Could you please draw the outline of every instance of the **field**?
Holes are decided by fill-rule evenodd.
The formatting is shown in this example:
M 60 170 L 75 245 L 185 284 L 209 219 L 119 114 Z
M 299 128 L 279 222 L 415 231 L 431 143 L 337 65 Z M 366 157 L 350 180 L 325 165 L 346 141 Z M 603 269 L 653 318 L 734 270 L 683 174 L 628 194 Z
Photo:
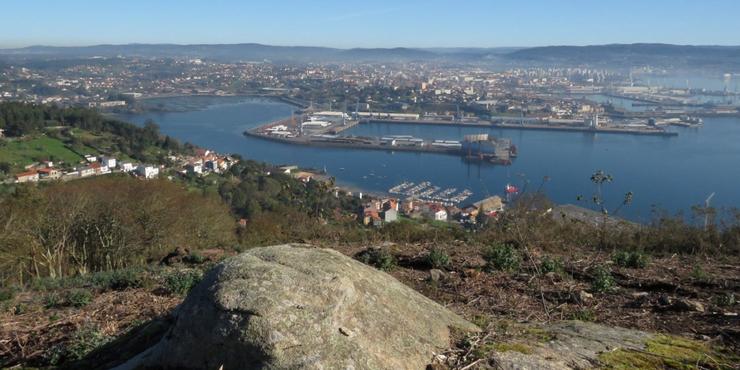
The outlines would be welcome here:
M 52 160 L 56 162 L 62 161 L 69 164 L 76 163 L 83 159 L 81 156 L 68 148 L 61 140 L 45 136 L 39 136 L 28 139 L 24 139 L 7 141 L 5 145 L 0 146 L 0 162 L 5 162 L 9 163 L 14 167 L 21 168 L 24 166 L 40 160 Z

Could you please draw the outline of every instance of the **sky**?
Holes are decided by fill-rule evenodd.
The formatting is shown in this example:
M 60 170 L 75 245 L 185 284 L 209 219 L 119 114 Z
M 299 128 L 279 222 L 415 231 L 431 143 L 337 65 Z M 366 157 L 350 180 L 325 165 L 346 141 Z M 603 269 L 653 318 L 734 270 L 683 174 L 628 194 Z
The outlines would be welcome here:
M 277 45 L 327 46 L 344 48 L 361 47 L 485 47 L 571 45 L 647 42 L 688 44 L 740 45 L 740 0 L 372 0 L 240 0 L 0 0 L 0 49 L 33 45 L 76 46 L 100 44 L 151 43 L 259 43 Z

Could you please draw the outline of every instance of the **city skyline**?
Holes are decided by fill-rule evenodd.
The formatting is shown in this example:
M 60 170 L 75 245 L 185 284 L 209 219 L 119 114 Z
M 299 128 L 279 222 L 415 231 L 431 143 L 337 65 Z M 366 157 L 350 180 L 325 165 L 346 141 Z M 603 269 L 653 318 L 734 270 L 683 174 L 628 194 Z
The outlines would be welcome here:
M 531 0 L 524 5 L 510 1 L 488 2 L 477 0 L 459 4 L 444 0 L 395 2 L 384 0 L 371 3 L 324 1 L 320 4 L 294 1 L 275 3 L 243 3 L 231 0 L 212 1 L 207 4 L 191 0 L 149 2 L 134 0 L 123 3 L 100 3 L 83 0 L 66 1 L 61 3 L 46 0 L 30 1 L 9 0 L 4 2 L 5 10 L 1 16 L 0 48 L 12 48 L 36 45 L 65 46 L 142 43 L 209 44 L 255 43 L 290 46 L 320 46 L 341 48 L 408 47 L 524 47 L 554 45 L 587 45 L 621 43 L 658 43 L 708 45 L 739 45 L 740 24 L 733 21 L 733 15 L 740 13 L 740 4 L 734 1 L 718 0 L 705 2 L 656 0 L 648 2 L 633 0 L 614 2 Z

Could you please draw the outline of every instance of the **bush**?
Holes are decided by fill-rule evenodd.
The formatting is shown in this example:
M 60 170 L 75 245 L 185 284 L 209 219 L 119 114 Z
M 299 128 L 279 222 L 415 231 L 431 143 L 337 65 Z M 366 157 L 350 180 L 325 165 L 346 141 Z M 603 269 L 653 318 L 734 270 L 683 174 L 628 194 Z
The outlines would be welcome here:
M 442 268 L 446 268 L 450 263 L 450 259 L 448 254 L 441 248 L 433 247 L 430 251 L 426 258 L 427 263 L 433 268 L 441 269 Z
M 45 357 L 49 364 L 55 366 L 70 361 L 74 361 L 82 359 L 93 351 L 109 342 L 111 338 L 105 335 L 95 327 L 87 325 L 81 328 L 76 331 L 69 342 L 65 344 L 60 344 L 52 347 L 46 352 Z
M 100 272 L 93 274 L 90 278 L 93 285 L 102 290 L 114 290 L 118 291 L 133 288 L 138 288 L 143 286 L 142 270 L 129 268 L 131 269 L 116 270 L 112 271 Z
M 593 291 L 597 292 L 602 293 L 608 292 L 614 289 L 615 285 L 615 281 L 609 269 L 602 266 L 595 268 L 593 280 L 591 286 Z
M 190 264 L 203 264 L 206 260 L 206 258 L 200 254 L 196 252 L 192 252 L 192 253 L 188 255 L 183 258 L 183 261 Z
M 736 299 L 734 293 L 727 292 L 720 295 L 714 297 L 714 303 L 718 306 L 723 307 L 727 307 L 735 305 L 736 301 Z
M 710 282 L 711 278 L 707 272 L 700 266 L 699 265 L 695 265 L 693 269 L 692 268 L 691 277 L 695 280 L 701 282 Z
M 201 272 L 194 270 L 185 270 L 181 271 L 177 271 L 168 275 L 165 277 L 164 286 L 166 290 L 173 294 L 184 295 L 188 293 L 193 287 L 199 283 L 202 278 Z
M 384 249 L 380 248 L 371 248 L 362 252 L 357 256 L 360 261 L 364 263 L 375 267 L 381 270 L 386 271 L 390 271 L 396 266 L 397 262 L 395 257 L 388 251 Z
M 92 294 L 89 290 L 85 289 L 73 289 L 66 293 L 65 301 L 65 305 L 77 308 L 85 306 L 91 302 L 93 298 Z
M 615 264 L 621 267 L 632 268 L 644 268 L 648 266 L 649 260 L 648 256 L 642 252 L 638 251 L 620 251 L 615 253 L 612 259 Z
M 11 288 L 0 288 L 0 302 L 8 301 L 14 298 L 15 296 L 15 291 Z
M 498 243 L 487 247 L 483 251 L 483 256 L 487 263 L 487 268 L 490 270 L 514 271 L 519 268 L 521 258 L 518 251 L 514 247 L 509 244 L 502 244 Z
M 43 299 L 43 303 L 45 308 L 49 309 L 63 306 L 63 302 L 62 298 L 59 294 L 55 292 L 51 292 L 51 293 L 46 294 Z
M 559 273 L 563 272 L 563 266 L 562 262 L 558 259 L 551 258 L 547 256 L 544 256 L 541 261 L 540 265 L 540 269 L 542 273 L 548 273 L 552 272 L 555 273 Z

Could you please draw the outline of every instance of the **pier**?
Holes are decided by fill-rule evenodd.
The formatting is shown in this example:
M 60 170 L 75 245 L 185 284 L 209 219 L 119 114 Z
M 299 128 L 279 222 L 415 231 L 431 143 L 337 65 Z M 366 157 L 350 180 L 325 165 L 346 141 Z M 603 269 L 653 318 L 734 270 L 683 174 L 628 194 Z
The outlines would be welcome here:
M 339 112 L 324 112 L 305 117 L 301 116 L 297 122 L 295 117 L 273 122 L 245 131 L 245 135 L 267 140 L 288 144 L 310 146 L 355 149 L 434 153 L 461 156 L 467 159 L 495 164 L 509 165 L 517 153 L 516 147 L 512 145 L 510 140 L 493 138 L 487 134 L 467 135 L 464 141 L 448 140 L 426 140 L 406 135 L 394 135 L 383 137 L 375 137 L 344 135 L 339 134 L 363 122 L 359 120 L 347 120 L 346 114 Z
M 494 128 L 499 128 L 523 130 L 557 131 L 590 133 L 621 134 L 651 136 L 664 136 L 669 137 L 678 135 L 678 133 L 659 129 L 619 127 L 619 126 L 593 128 L 584 126 L 570 126 L 535 122 L 546 122 L 537 118 L 526 118 L 504 117 L 494 119 L 494 121 L 453 121 L 431 120 L 405 120 L 383 119 L 371 119 L 361 120 L 360 123 L 387 123 L 404 124 L 427 125 L 463 127 Z M 507 123 L 503 121 L 521 122 L 519 123 Z

